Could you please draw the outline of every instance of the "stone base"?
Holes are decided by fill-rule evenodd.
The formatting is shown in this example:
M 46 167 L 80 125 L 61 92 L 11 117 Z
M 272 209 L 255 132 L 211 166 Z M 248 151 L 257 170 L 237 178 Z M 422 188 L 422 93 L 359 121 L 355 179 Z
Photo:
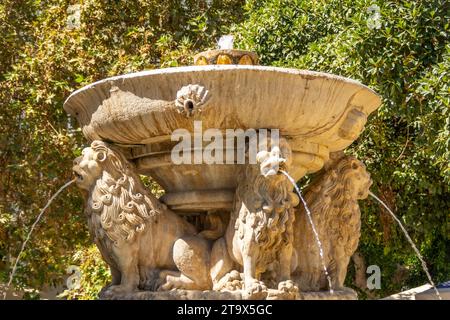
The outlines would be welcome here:
M 358 299 L 357 294 L 353 289 L 345 287 L 343 290 L 334 291 L 332 295 L 329 291 L 311 292 L 300 292 L 300 299 L 298 300 L 356 300 Z
M 174 290 L 157 292 L 159 291 L 141 291 L 123 294 L 111 294 L 102 289 L 98 297 L 103 300 L 242 300 L 241 292 L 239 290 L 235 291 L 223 291 L 223 292 L 207 290 L 208 291 L 190 290 Z M 355 291 L 349 288 L 345 288 L 342 290 L 334 291 L 332 295 L 329 291 L 311 292 L 300 292 L 298 298 L 295 300 L 357 300 L 357 295 Z M 267 300 L 286 300 L 287 297 L 279 294 L 278 290 L 269 289 Z M 287 300 L 294 300 L 289 298 Z

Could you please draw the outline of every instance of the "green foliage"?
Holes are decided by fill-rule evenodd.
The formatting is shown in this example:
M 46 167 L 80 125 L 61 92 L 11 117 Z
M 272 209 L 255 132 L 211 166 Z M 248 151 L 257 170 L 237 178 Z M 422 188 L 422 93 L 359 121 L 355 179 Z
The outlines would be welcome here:
M 3 0 L 0 5 L 0 111 L 0 282 L 7 282 L 10 268 L 31 225 L 49 197 L 63 184 L 71 178 L 71 162 L 79 154 L 85 143 L 74 119 L 69 119 L 61 105 L 71 92 L 89 83 L 110 76 L 147 69 L 191 64 L 193 54 L 213 45 L 220 35 L 227 32 L 225 28 L 242 17 L 242 0 L 208 1 L 127 1 L 89 0 L 80 1 L 62 0 Z M 14 284 L 18 288 L 40 288 L 43 284 L 61 283 L 75 247 L 90 244 L 82 211 L 83 206 L 80 194 L 72 186 L 55 200 L 34 232 L 19 264 Z M 77 24 L 76 10 L 68 6 L 80 4 L 80 20 Z M 87 298 L 93 292 L 81 292 L 79 298 Z M 86 263 L 93 262 L 88 251 Z M 153 188 L 152 182 L 146 181 Z
M 40 209 L 59 186 L 71 178 L 70 168 L 72 159 L 79 155 L 85 143 L 77 126 L 62 109 L 63 100 L 75 89 L 106 77 L 140 70 L 191 64 L 195 53 L 214 46 L 219 35 L 231 32 L 235 34 L 237 47 L 257 51 L 262 64 L 330 72 L 359 80 L 379 93 L 383 99 L 383 106 L 369 120 L 362 136 L 348 149 L 366 163 L 374 181 L 373 190 L 400 216 L 425 258 L 436 281 L 449 279 L 450 274 L 449 158 L 450 50 L 449 38 L 450 4 L 444 0 L 389 1 L 339 0 L 264 0 L 184 1 L 32 0 L 3 0 L 0 5 L 0 174 L 0 281 L 5 282 L 23 240 Z M 53 203 L 32 236 L 18 269 L 14 286 L 38 288 L 44 284 L 61 282 L 69 264 L 82 264 L 82 288 L 66 291 L 66 298 L 91 299 L 110 276 L 95 249 L 90 247 L 79 193 L 70 187 Z M 359 249 L 368 264 L 378 264 L 382 271 L 382 290 L 371 292 L 370 297 L 382 296 L 423 283 L 426 279 L 406 240 L 388 215 L 374 201 L 362 201 L 362 234 Z M 374 2 L 381 8 L 380 29 L 369 28 L 368 21 L 371 15 L 367 8 Z M 80 4 L 80 24 L 69 6 Z M 399 280 L 399 266 L 407 270 L 406 278 Z M 147 178 L 145 184 L 155 191 L 158 187 Z
M 446 1 L 353 1 L 345 0 L 301 1 L 266 0 L 247 2 L 247 21 L 232 28 L 238 39 L 238 45 L 257 52 L 265 64 L 329 72 L 358 80 L 372 88 L 382 96 L 383 104 L 377 113 L 370 118 L 362 135 L 348 150 L 366 163 L 374 181 L 373 189 L 400 216 L 425 258 L 436 281 L 449 279 L 450 273 L 450 202 L 449 132 L 450 118 L 449 108 L 450 104 L 450 3 Z M 359 249 L 364 256 L 368 265 L 377 263 L 382 269 L 382 290 L 372 293 L 381 296 L 424 283 L 426 279 L 419 262 L 415 257 L 406 240 L 387 213 L 375 202 L 369 200 L 362 203 L 362 234 Z M 372 14 L 367 10 L 374 3 L 380 7 L 380 29 L 369 28 L 368 21 Z M 408 270 L 408 278 L 401 281 L 394 281 L 398 274 L 399 264 Z
M 100 291 L 105 285 L 111 281 L 111 276 L 109 268 L 103 260 L 96 246 L 91 246 L 89 247 L 80 249 L 74 253 L 72 264 L 79 266 L 79 273 L 80 277 L 79 279 L 75 273 L 74 278 L 78 280 L 73 282 L 73 287 L 64 291 L 59 297 L 65 299 L 88 300 L 96 299 Z

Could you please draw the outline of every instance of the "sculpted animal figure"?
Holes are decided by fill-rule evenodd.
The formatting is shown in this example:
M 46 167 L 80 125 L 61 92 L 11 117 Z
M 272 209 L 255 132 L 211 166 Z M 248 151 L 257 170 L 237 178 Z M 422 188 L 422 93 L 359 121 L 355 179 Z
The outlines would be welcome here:
M 208 266 L 209 262 L 210 244 L 200 237 L 195 236 L 196 231 L 193 226 L 161 204 L 152 194 L 148 192 L 133 169 L 133 165 L 120 153 L 104 142 L 94 141 L 90 147 L 84 149 L 82 155 L 75 160 L 73 170 L 77 177 L 77 185 L 86 192 L 85 213 L 87 217 L 89 230 L 104 259 L 111 268 L 112 284 L 105 290 L 112 294 L 121 294 L 143 289 L 154 289 L 162 277 L 159 288 L 163 290 L 174 288 L 203 290 L 211 288 L 212 284 L 210 279 Z
M 231 213 L 230 220 L 224 239 L 220 240 L 214 245 L 213 257 L 218 255 L 214 252 L 217 247 L 226 248 L 231 259 L 243 272 L 243 297 L 250 299 L 264 299 L 268 293 L 266 284 L 261 281 L 261 275 L 271 266 L 275 263 L 280 264 L 275 278 L 279 291 L 296 289 L 290 281 L 291 263 L 293 252 L 293 229 L 294 211 L 293 207 L 296 203 L 297 198 L 292 192 L 292 186 L 283 174 L 278 172 L 278 168 L 273 169 L 274 164 L 279 164 L 283 170 L 290 166 L 291 152 L 286 140 L 282 139 L 279 147 L 274 146 L 271 152 L 263 152 L 258 154 L 259 165 L 246 165 L 241 176 L 235 195 L 234 209 Z M 227 271 L 225 267 L 221 272 Z
M 342 153 L 330 154 L 330 161 L 307 189 L 304 197 L 308 205 L 321 242 L 323 247 L 326 266 L 331 277 L 333 290 L 343 288 L 349 260 L 357 248 L 360 235 L 360 212 L 358 200 L 367 198 L 369 189 L 372 183 L 363 163 L 351 156 L 346 156 Z M 294 247 L 297 253 L 296 262 L 298 266 L 292 276 L 302 291 L 316 291 L 328 289 L 328 283 L 325 276 L 319 254 L 319 250 L 303 205 L 299 205 L 295 210 L 294 237 Z

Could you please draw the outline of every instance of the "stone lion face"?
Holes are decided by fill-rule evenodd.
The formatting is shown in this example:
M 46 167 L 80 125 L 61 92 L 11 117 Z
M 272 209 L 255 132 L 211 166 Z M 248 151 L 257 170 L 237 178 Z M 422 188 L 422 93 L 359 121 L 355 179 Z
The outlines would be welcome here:
M 371 180 L 370 175 L 366 170 L 366 168 L 364 164 L 357 160 L 353 160 L 351 166 L 351 172 L 348 177 L 350 180 L 350 185 L 352 186 L 351 191 L 355 199 L 365 199 L 368 197 L 368 193 L 372 184 L 372 180 Z
M 102 174 L 102 168 L 101 163 L 105 160 L 107 155 L 103 150 L 97 151 L 90 147 L 86 147 L 82 152 L 82 155 L 74 160 L 73 171 L 76 177 L 76 182 L 78 186 L 83 189 L 88 190 L 94 185 L 96 181 Z

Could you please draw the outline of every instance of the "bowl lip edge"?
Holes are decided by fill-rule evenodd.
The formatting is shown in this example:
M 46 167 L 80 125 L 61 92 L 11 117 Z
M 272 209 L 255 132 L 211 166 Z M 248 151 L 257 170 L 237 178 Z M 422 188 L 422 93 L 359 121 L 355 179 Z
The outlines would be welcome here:
M 381 103 L 381 97 L 379 94 L 369 87 L 356 80 L 327 72 L 323 72 L 304 69 L 288 68 L 270 66 L 252 65 L 203 65 L 201 66 L 196 65 L 192 66 L 187 66 L 155 69 L 140 71 L 110 77 L 99 80 L 84 86 L 72 92 L 65 100 L 62 107 L 68 112 L 71 110 L 70 103 L 73 99 L 81 93 L 87 92 L 93 89 L 97 86 L 103 85 L 109 82 L 123 81 L 132 78 L 146 77 L 165 73 L 172 74 L 192 72 L 208 72 L 227 71 L 244 70 L 268 72 L 304 76 L 308 77 L 323 78 L 345 82 L 356 86 L 360 88 L 360 91 L 364 91 L 375 96 L 378 100 L 378 107 Z

